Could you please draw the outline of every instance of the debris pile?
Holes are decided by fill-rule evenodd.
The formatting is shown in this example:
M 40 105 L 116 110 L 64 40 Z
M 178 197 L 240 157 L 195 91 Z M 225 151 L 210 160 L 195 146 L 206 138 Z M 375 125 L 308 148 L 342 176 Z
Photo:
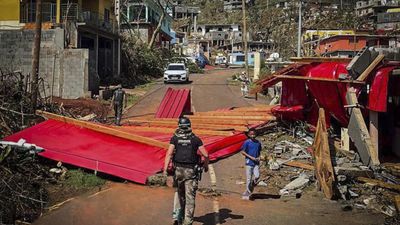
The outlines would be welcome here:
M 263 143 L 263 150 L 261 153 L 261 158 L 265 163 L 265 167 L 261 167 L 261 177 L 266 177 L 263 182 L 267 183 L 267 190 L 273 194 L 279 195 L 283 198 L 288 197 L 294 197 L 298 198 L 302 193 L 303 189 L 309 186 L 315 181 L 312 162 L 312 155 L 308 150 L 312 142 L 312 138 L 309 134 L 304 132 L 294 131 L 296 129 L 287 129 L 284 125 L 280 124 L 259 138 Z
M 265 163 L 261 170 L 261 176 L 268 186 L 266 190 L 272 194 L 280 195 L 283 198 L 292 197 L 299 198 L 303 193 L 314 189 L 314 184 L 322 189 L 325 195 L 329 199 L 337 200 L 341 204 L 343 210 L 347 211 L 355 209 L 360 210 L 372 210 L 384 214 L 388 217 L 385 224 L 396 224 L 399 220 L 398 216 L 400 208 L 400 164 L 392 163 L 385 163 L 378 167 L 371 168 L 363 164 L 358 153 L 354 151 L 332 147 L 333 143 L 327 146 L 330 151 L 329 158 L 318 158 L 316 143 L 318 132 L 315 135 L 307 132 L 298 132 L 293 129 L 285 128 L 285 125 L 280 124 L 259 138 L 264 146 L 261 157 Z M 324 161 L 330 161 L 333 175 L 329 176 L 329 170 L 321 169 L 320 164 Z M 331 186 L 328 182 L 324 185 L 318 179 L 318 173 L 322 174 L 322 170 L 325 174 L 324 180 L 328 181 L 328 177 L 331 177 Z M 333 136 L 329 134 L 329 140 L 334 140 Z
M 56 181 L 46 168 L 39 163 L 37 159 L 37 153 L 42 149 L 31 146 L 27 148 L 23 140 L 19 142 L 20 146 L 2 145 L 0 143 L 0 224 L 13 224 L 17 220 L 25 222 L 32 222 L 42 213 L 46 203 L 48 200 L 48 194 L 45 188 L 45 183 L 52 183 Z

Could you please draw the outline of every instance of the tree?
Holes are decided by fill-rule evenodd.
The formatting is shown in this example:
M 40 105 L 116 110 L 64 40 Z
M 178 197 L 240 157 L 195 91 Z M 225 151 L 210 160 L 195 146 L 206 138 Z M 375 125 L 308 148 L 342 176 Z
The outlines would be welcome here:
M 42 2 L 41 0 L 37 0 L 36 3 L 36 18 L 34 42 L 33 46 L 32 67 L 32 82 L 31 86 L 32 100 L 32 110 L 35 112 L 37 106 L 38 88 L 39 65 L 40 55 L 41 32 L 42 15 Z
M 159 18 L 157 26 L 153 33 L 149 43 L 148 45 L 148 49 L 151 49 L 153 46 L 155 42 L 157 36 L 160 32 L 162 24 L 167 14 L 167 9 L 170 3 L 170 0 L 156 0 L 155 2 L 157 6 L 161 12 L 160 18 Z

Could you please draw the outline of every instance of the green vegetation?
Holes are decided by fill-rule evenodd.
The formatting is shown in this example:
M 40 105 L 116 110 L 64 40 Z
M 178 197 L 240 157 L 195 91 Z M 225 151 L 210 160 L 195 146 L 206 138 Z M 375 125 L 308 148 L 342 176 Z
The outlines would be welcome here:
M 75 169 L 73 170 L 69 170 L 66 175 L 66 179 L 63 181 L 66 186 L 76 189 L 87 189 L 104 185 L 105 184 L 105 180 L 99 177 L 94 174 L 88 173 L 80 169 Z

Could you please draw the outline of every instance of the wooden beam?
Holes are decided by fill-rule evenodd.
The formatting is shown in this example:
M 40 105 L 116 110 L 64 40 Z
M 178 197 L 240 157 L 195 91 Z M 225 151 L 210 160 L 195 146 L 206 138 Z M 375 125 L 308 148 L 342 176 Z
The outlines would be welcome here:
M 221 115 L 188 115 L 187 117 L 191 119 L 216 119 L 235 120 L 254 121 L 265 121 L 276 120 L 276 118 L 275 117 L 271 115 L 257 116 L 239 116 Z
M 124 126 L 120 127 L 115 127 L 116 129 L 121 130 L 141 132 L 153 132 L 164 133 L 173 134 L 176 130 L 176 128 L 155 127 L 154 127 L 134 126 Z M 206 135 L 225 136 L 229 136 L 233 135 L 233 132 L 229 131 L 220 131 L 201 129 L 193 129 L 193 133 L 201 135 Z
M 358 177 L 357 180 L 361 182 L 366 183 L 377 186 L 388 189 L 398 191 L 400 191 L 400 185 L 393 184 L 384 182 L 380 180 L 373 179 L 364 177 Z
M 244 107 L 235 108 L 231 111 L 251 111 L 249 112 L 258 111 L 269 111 L 274 107 L 276 106 L 264 105 L 256 105 L 258 106 Z
M 357 81 L 362 81 L 362 82 L 366 80 L 369 75 L 377 66 L 385 57 L 383 54 L 379 54 L 374 60 L 366 69 L 357 79 Z
M 195 112 L 194 115 L 199 116 L 264 116 L 271 115 L 270 112 L 264 111 L 227 111 L 229 112 L 221 111 L 211 111 L 209 112 Z
M 167 149 L 170 144 L 163 142 L 150 138 L 125 132 L 114 128 L 102 125 L 70 118 L 43 111 L 37 110 L 36 113 L 45 117 L 51 119 L 63 122 L 69 124 L 77 126 L 86 128 L 97 132 L 106 134 L 125 139 L 145 144 L 162 148 Z
M 220 125 L 235 126 L 239 125 L 240 126 L 245 126 L 258 123 L 264 122 L 266 121 L 256 121 L 242 120 L 222 119 L 216 119 L 196 118 L 192 118 L 190 119 L 193 125 L 194 124 L 215 124 Z M 172 118 L 158 118 L 156 119 L 145 120 L 141 119 L 128 120 L 126 121 L 135 122 L 156 122 L 160 123 L 165 121 L 169 124 L 175 124 L 177 127 L 178 121 L 178 119 Z
M 365 84 L 365 82 L 356 80 L 342 80 L 323 78 L 315 77 L 311 77 L 286 75 L 277 75 L 276 77 L 284 79 L 292 79 L 299 80 L 316 81 L 327 82 L 342 83 L 359 84 Z
M 215 130 L 229 130 L 244 131 L 248 131 L 248 130 L 247 126 L 243 125 L 234 125 L 230 124 L 226 125 L 222 124 L 214 124 L 204 123 L 193 121 L 192 122 L 192 128 L 204 129 Z M 129 119 L 131 120 L 126 120 L 128 123 L 146 125 L 150 127 L 165 126 L 176 128 L 177 128 L 177 121 L 160 121 L 156 120 L 140 119 L 134 119 L 136 120 Z
M 296 167 L 309 170 L 313 171 L 315 170 L 314 166 L 310 164 L 304 163 L 297 161 L 288 161 L 290 162 L 285 162 L 284 165 L 295 167 Z
M 291 57 L 290 59 L 291 61 L 300 62 L 340 62 L 347 63 L 351 61 L 351 58 L 347 58 L 331 57 Z

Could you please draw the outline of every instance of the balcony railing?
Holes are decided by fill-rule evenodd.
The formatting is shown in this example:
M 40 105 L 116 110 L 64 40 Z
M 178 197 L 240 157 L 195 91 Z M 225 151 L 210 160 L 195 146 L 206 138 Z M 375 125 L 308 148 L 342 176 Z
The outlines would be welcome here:
M 29 3 L 21 3 L 20 8 L 20 22 L 23 23 L 31 23 L 36 21 L 36 5 L 34 2 L 33 4 Z M 50 22 L 55 23 L 56 21 L 56 4 L 54 3 L 42 3 L 42 22 Z
M 114 20 L 110 19 L 110 15 L 105 15 L 95 12 L 88 10 L 83 9 L 80 5 L 76 3 L 70 4 L 61 4 L 61 9 L 60 22 L 63 23 L 67 21 L 71 21 L 84 24 L 105 31 L 115 33 L 117 32 L 117 26 Z M 32 23 L 36 21 L 36 4 L 27 3 L 25 4 L 21 3 L 20 14 L 20 23 Z M 56 3 L 42 3 L 42 22 L 47 22 L 56 23 L 57 14 L 56 11 Z
M 82 9 L 79 4 L 74 3 L 69 5 L 65 4 L 61 4 L 61 17 L 62 15 L 61 21 L 65 21 L 66 20 L 71 21 L 75 21 L 79 23 L 84 23 L 87 25 L 95 27 L 109 32 L 116 33 L 117 29 L 117 25 L 115 21 L 109 17 L 111 16 L 110 15 L 106 15 L 95 12 L 88 10 Z

